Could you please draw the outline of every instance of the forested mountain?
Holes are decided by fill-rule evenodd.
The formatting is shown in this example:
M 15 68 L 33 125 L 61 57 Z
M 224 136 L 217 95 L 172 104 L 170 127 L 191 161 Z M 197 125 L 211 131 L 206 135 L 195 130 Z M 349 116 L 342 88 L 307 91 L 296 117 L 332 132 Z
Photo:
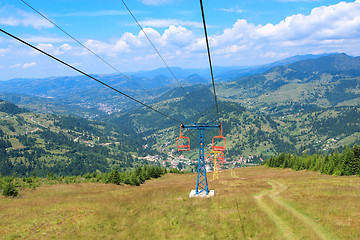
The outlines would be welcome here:
M 344 54 L 334 54 L 314 59 L 301 61 L 283 66 L 278 66 L 273 68 L 262 74 L 245 77 L 223 84 L 219 86 L 219 95 L 239 102 L 249 109 L 266 113 L 275 114 L 289 114 L 301 111 L 313 110 L 338 106 L 354 106 L 360 104 L 360 57 L 351 57 Z
M 9 174 L 29 174 L 33 172 L 41 176 L 50 171 L 59 174 L 68 175 L 94 171 L 109 171 L 112 167 L 124 169 L 131 168 L 140 163 L 136 157 L 148 155 L 157 155 L 158 159 L 175 158 L 182 154 L 187 158 L 197 160 L 198 135 L 196 131 L 185 130 L 183 134 L 190 137 L 192 151 L 179 153 L 176 150 L 176 139 L 179 134 L 179 123 L 199 122 L 204 123 L 216 119 L 215 103 L 211 85 L 203 84 L 185 84 L 182 88 L 178 87 L 155 88 L 148 91 L 127 87 L 124 91 L 130 91 L 152 107 L 177 120 L 176 122 L 144 107 L 128 100 L 81 77 L 68 77 L 51 87 L 54 79 L 40 80 L 14 81 L 14 86 L 22 82 L 24 88 L 15 93 L 2 93 L 1 95 L 22 107 L 0 100 L 0 149 L 2 158 L 1 169 Z M 261 158 L 266 158 L 282 152 L 303 153 L 329 152 L 336 148 L 341 150 L 342 146 L 360 143 L 360 58 L 350 57 L 344 54 L 333 54 L 277 66 L 261 74 L 244 77 L 217 85 L 220 120 L 223 124 L 227 143 L 226 157 L 230 161 L 251 157 L 257 161 Z M 218 130 L 210 130 L 205 132 L 205 142 L 210 144 L 213 136 L 218 135 Z M 101 79 L 117 86 L 121 86 L 120 80 L 109 76 L 100 76 Z M 203 80 L 200 75 L 191 75 L 188 80 L 194 79 Z M 10 92 L 11 87 L 9 82 L 2 85 Z M 75 115 L 88 118 L 73 117 L 68 115 Z M 25 92 L 30 95 L 18 95 Z
M 20 108 L 14 104 L 10 103 L 11 102 L 6 102 L 0 99 L 0 112 L 2 112 L 10 114 L 17 114 L 27 112 L 25 109 Z
M 360 141 L 360 110 L 359 106 L 349 107 L 339 107 L 328 109 L 320 109 L 315 111 L 305 112 L 279 117 L 249 111 L 240 104 L 235 102 L 219 101 L 220 119 L 224 127 L 224 134 L 227 138 L 227 147 L 226 154 L 229 158 L 234 160 L 244 156 L 252 155 L 266 157 L 283 152 L 292 152 L 296 153 L 309 152 L 326 152 L 336 148 L 340 148 L 344 145 Z M 153 148 L 165 154 L 176 148 L 176 139 L 179 134 L 179 125 L 154 112 L 139 108 L 139 109 L 125 113 L 112 115 L 109 119 L 113 123 L 127 126 L 145 134 L 150 141 L 154 144 Z M 179 97 L 176 90 L 166 93 L 167 97 L 172 96 L 171 100 L 165 100 L 153 105 L 159 110 L 187 124 L 187 119 L 193 122 L 209 122 L 217 117 L 214 102 L 207 100 L 213 97 L 212 92 L 205 87 L 189 94 L 189 99 L 196 99 L 194 104 L 185 96 Z M 193 151 L 184 155 L 195 156 L 198 148 L 198 132 L 186 130 L 183 133 L 191 138 L 191 147 Z M 211 137 L 218 134 L 217 130 L 206 132 L 205 137 L 206 143 L 211 143 Z
M 326 81 L 341 71 L 351 72 L 351 69 L 356 69 L 355 59 L 343 54 L 336 54 L 328 55 L 312 55 L 296 56 L 266 65 L 251 67 L 214 67 L 214 72 L 217 84 L 218 94 L 222 97 L 241 102 L 247 108 L 257 110 L 265 110 L 269 113 L 274 112 L 284 112 L 282 108 L 297 107 L 301 104 L 300 108 L 312 108 L 316 106 L 325 107 L 336 106 L 340 101 L 344 105 L 352 104 L 357 93 L 351 92 L 345 96 L 339 94 L 347 90 L 350 84 L 358 84 L 357 79 L 352 82 L 341 79 Z M 87 117 L 124 111 L 138 107 L 136 103 L 129 100 L 85 76 L 72 76 L 70 77 L 51 77 L 44 79 L 14 79 L 7 81 L 0 81 L 0 98 L 4 99 L 37 112 L 48 113 L 64 113 Z M 151 71 L 127 74 L 128 79 L 119 74 L 105 75 L 92 75 L 100 80 L 139 100 L 150 103 L 159 101 L 158 96 L 179 86 L 174 78 L 166 68 L 162 68 Z M 197 91 L 193 86 L 204 85 L 211 83 L 209 69 L 191 69 L 171 68 L 178 80 L 185 87 L 187 92 Z M 313 67 L 322 69 L 326 66 L 330 69 L 323 77 L 320 73 L 313 72 Z M 312 80 L 305 85 L 303 76 L 307 76 L 307 72 L 313 74 Z M 327 96 L 328 100 L 324 100 L 321 93 L 327 89 Z M 341 67 L 341 62 L 348 66 L 347 70 Z M 334 81 L 338 87 L 333 88 Z M 229 83 L 219 84 L 219 83 L 231 81 Z M 347 102 L 343 102 L 344 98 Z
M 130 129 L 121 129 L 121 127 L 98 121 L 93 121 L 81 118 L 70 116 L 46 115 L 26 112 L 0 111 L 0 174 L 7 175 L 27 175 L 34 174 L 38 176 L 45 176 L 49 172 L 59 175 L 77 175 L 96 171 L 107 172 L 113 168 L 122 169 L 134 168 L 139 162 L 137 157 L 153 152 L 148 149 L 146 154 L 142 147 L 144 141 L 139 133 L 135 138 L 135 133 Z M 0 105 L 6 104 L 13 107 L 9 109 L 18 109 L 12 103 L 0 102 Z

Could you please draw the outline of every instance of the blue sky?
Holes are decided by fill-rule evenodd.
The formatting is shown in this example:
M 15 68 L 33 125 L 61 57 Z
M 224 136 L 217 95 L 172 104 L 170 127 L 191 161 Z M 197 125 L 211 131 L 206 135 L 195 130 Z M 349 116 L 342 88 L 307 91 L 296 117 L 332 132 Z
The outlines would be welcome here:
M 203 0 L 210 41 L 210 45 L 214 66 L 248 66 L 268 63 L 295 55 L 343 52 L 353 56 L 360 56 L 360 0 L 347 1 L 319 0 L 247 0 L 243 1 L 229 0 Z M 33 0 L 25 0 L 31 5 L 122 72 L 133 72 L 164 67 L 163 63 L 133 20 L 121 1 L 105 0 L 51 0 L 47 1 Z M 176 66 L 184 68 L 204 68 L 208 66 L 200 12 L 199 1 L 189 0 L 124 0 L 141 24 L 169 66 Z M 88 52 L 78 44 L 34 12 L 20 0 L 0 0 L 0 27 L 5 30 L 19 37 L 88 73 L 101 74 L 115 73 L 112 69 Z M 0 81 L 15 78 L 32 78 L 65 75 L 77 75 L 77 73 L 13 40 L 1 33 L 0 38 Z

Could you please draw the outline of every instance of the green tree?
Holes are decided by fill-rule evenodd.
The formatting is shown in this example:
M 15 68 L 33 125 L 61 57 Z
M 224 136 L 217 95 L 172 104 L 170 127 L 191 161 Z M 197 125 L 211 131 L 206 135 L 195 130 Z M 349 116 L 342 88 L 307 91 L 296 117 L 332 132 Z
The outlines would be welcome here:
M 120 174 L 118 170 L 116 169 L 112 169 L 110 173 L 107 181 L 108 183 L 112 183 L 118 185 L 120 185 L 121 181 Z
M 345 147 L 343 154 L 343 170 L 342 175 L 347 175 L 347 176 L 356 174 L 358 169 L 354 154 L 354 152 L 349 147 Z
M 18 196 L 18 192 L 19 193 L 15 186 L 12 182 L 9 182 L 4 185 L 2 195 L 5 196 L 9 196 L 14 197 Z

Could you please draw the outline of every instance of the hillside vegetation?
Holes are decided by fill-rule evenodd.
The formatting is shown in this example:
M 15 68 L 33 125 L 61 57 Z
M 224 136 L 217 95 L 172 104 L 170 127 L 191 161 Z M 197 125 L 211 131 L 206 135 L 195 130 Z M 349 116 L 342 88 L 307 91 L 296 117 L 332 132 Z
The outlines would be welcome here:
M 0 95 L 12 100 L 28 110 L 23 109 L 4 101 L 0 103 L 1 129 L 0 145 L 2 149 L 4 174 L 30 174 L 33 170 L 44 177 L 49 170 L 63 175 L 76 174 L 82 174 L 86 171 L 108 171 L 112 168 L 124 169 L 135 167 L 142 162 L 135 159 L 150 154 L 157 163 L 167 160 L 166 167 L 175 159 L 190 159 L 190 165 L 183 169 L 191 172 L 196 167 L 193 161 L 197 160 L 198 132 L 186 130 L 184 134 L 191 138 L 191 152 L 176 153 L 176 139 L 179 134 L 179 124 L 155 112 L 132 103 L 111 92 L 96 88 L 96 84 L 87 79 L 85 88 L 79 87 L 84 77 L 66 77 L 33 80 L 19 79 L 2 83 L 3 91 L 8 93 Z M 327 154 L 336 149 L 342 152 L 342 146 L 360 143 L 359 72 L 359 57 L 351 57 L 344 54 L 332 54 L 315 58 L 307 59 L 287 64 L 279 63 L 261 74 L 243 77 L 217 85 L 219 97 L 220 120 L 223 124 L 227 145 L 225 167 L 239 166 L 246 162 L 258 165 L 262 160 L 283 152 L 301 155 L 319 153 Z M 165 87 L 154 85 L 144 92 L 136 89 L 117 76 L 98 76 L 103 80 L 120 87 L 142 100 L 154 108 L 186 124 L 190 121 L 203 123 L 212 121 L 217 117 L 213 94 L 210 85 L 196 83 L 192 84 L 186 83 L 183 88 L 175 88 L 170 84 Z M 206 149 L 210 149 L 211 138 L 220 133 L 216 130 L 205 131 Z M 49 113 L 61 114 L 81 115 L 87 119 Z M 28 111 L 35 111 L 49 114 L 36 114 Z M 22 89 L 18 94 L 14 93 L 15 89 Z M 177 160 L 172 165 L 182 163 Z
M 249 76 L 225 83 L 219 86 L 219 94 L 225 98 L 240 102 L 243 106 L 254 111 L 277 115 L 282 115 L 298 113 L 302 111 L 315 110 L 322 108 L 328 108 L 338 106 L 350 106 L 359 105 L 360 101 L 360 57 L 351 57 L 345 54 L 334 54 L 314 59 L 304 60 L 283 66 L 277 66 L 261 74 Z
M 123 171 L 128 168 L 136 167 L 137 157 L 144 153 L 142 149 L 142 139 L 139 140 L 131 136 L 131 129 L 125 131 L 114 125 L 104 123 L 71 116 L 44 115 L 26 112 L 14 105 L 9 103 L 1 102 L 0 105 L 6 105 L 6 112 L 0 112 L 0 174 L 7 175 L 12 175 L 29 176 L 32 174 L 45 177 L 47 173 L 52 172 L 57 175 L 76 175 L 95 172 L 95 171 L 104 172 L 110 171 L 112 167 Z
M 308 170 L 319 171 L 324 174 L 335 175 L 339 176 L 342 175 L 346 176 L 355 175 L 360 175 L 360 148 L 356 145 L 354 145 L 353 148 L 345 147 L 344 151 L 340 154 L 336 151 L 329 155 L 305 155 L 299 156 L 288 154 L 283 153 L 278 156 L 271 157 L 263 163 L 270 167 L 275 167 L 290 168 L 294 170 L 301 170 L 306 169 Z
M 139 109 L 126 113 L 105 118 L 101 122 L 71 116 L 57 115 L 46 115 L 27 112 L 15 114 L 0 112 L 0 135 L 1 173 L 7 175 L 15 174 L 28 176 L 33 173 L 39 176 L 45 176 L 49 171 L 59 175 L 77 175 L 95 171 L 106 172 L 113 168 L 124 169 L 136 167 L 144 161 L 138 161 L 136 157 L 142 157 L 148 154 L 160 156 L 160 160 L 164 160 L 169 157 L 178 157 L 181 153 L 173 152 L 176 148 L 176 139 L 179 134 L 179 126 L 175 126 L 162 116 L 144 109 Z M 289 152 L 298 154 L 309 153 L 327 153 L 337 148 L 341 150 L 342 146 L 360 142 L 360 109 L 356 107 L 342 107 L 276 118 L 272 116 L 252 113 L 236 103 L 226 102 L 220 102 L 221 116 L 227 116 L 220 119 L 224 127 L 224 135 L 227 139 L 227 149 L 225 153 L 227 160 L 226 167 L 242 158 L 253 156 L 250 161 L 258 164 L 261 160 L 282 152 Z M 165 112 L 181 113 L 190 104 L 182 96 L 173 101 L 163 101 L 156 106 Z M 185 158 L 196 159 L 197 151 L 198 132 L 187 130 L 183 133 L 191 138 L 191 151 L 185 154 Z M 197 116 L 200 122 L 208 122 L 216 114 L 210 103 L 201 114 Z M 205 133 L 205 142 L 210 144 L 212 136 L 220 134 L 216 129 Z M 10 103 L 5 103 L 16 111 L 25 111 Z M 202 94 L 206 99 L 206 94 L 211 95 L 210 91 L 202 89 Z M 192 169 L 197 167 L 192 163 Z M 192 117 L 188 112 L 187 117 Z M 206 149 L 211 149 L 209 144 Z

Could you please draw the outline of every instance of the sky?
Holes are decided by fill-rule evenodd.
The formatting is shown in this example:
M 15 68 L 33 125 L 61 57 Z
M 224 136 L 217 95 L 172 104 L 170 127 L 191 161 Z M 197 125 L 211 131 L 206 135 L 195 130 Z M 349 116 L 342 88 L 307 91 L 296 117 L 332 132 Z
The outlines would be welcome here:
M 214 66 L 251 66 L 269 63 L 297 55 L 340 52 L 353 56 L 360 56 L 360 0 L 344 1 L 320 0 L 203 0 L 211 54 Z M 159 68 L 165 65 L 120 0 L 50 0 L 46 1 L 34 0 L 24 0 L 68 33 L 120 71 L 126 73 Z M 189 0 L 124 0 L 167 64 L 172 67 L 191 68 L 208 68 L 208 63 L 199 1 Z M 107 74 L 116 73 L 114 69 L 107 65 L 35 12 L 20 0 L 0 0 L 0 28 L 18 37 L 87 73 L 94 74 Z M 79 74 L 0 32 L 0 80 L 7 80 L 17 78 L 43 78 L 53 76 L 79 75 Z

